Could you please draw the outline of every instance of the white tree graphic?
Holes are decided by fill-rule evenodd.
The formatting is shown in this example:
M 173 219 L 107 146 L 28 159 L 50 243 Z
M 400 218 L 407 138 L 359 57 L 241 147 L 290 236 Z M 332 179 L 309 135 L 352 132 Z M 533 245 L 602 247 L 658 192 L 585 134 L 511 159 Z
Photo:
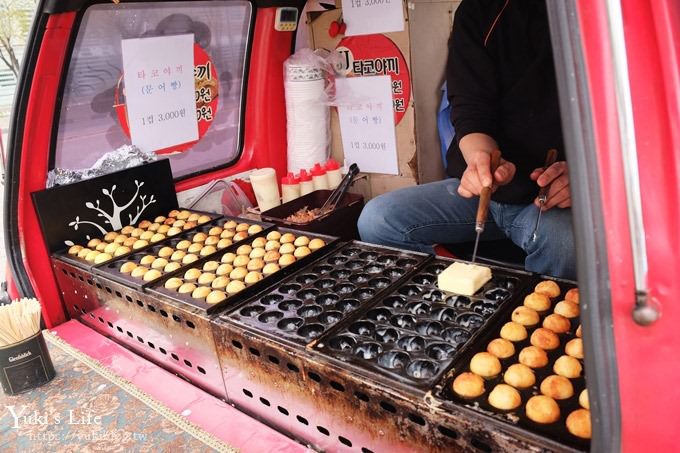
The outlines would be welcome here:
M 136 206 L 135 214 L 128 214 L 128 220 L 127 224 L 135 224 L 147 207 L 157 201 L 154 196 L 140 195 L 140 189 L 145 183 L 135 180 L 136 189 L 135 193 L 132 197 L 126 204 L 120 205 L 115 200 L 113 195 L 117 186 L 113 185 L 110 190 L 105 188 L 101 192 L 111 200 L 112 208 L 111 212 L 106 211 L 100 207 L 100 200 L 96 199 L 94 203 L 88 201 L 85 205 L 87 208 L 98 212 L 97 217 L 102 217 L 104 220 L 102 226 L 97 222 L 82 220 L 77 215 L 75 220 L 69 223 L 76 231 L 80 225 L 90 225 L 95 227 L 103 234 L 113 230 L 120 230 L 123 226 L 123 222 L 121 218 L 123 212 L 139 199 L 142 203 Z M 111 229 L 105 228 L 109 224 Z

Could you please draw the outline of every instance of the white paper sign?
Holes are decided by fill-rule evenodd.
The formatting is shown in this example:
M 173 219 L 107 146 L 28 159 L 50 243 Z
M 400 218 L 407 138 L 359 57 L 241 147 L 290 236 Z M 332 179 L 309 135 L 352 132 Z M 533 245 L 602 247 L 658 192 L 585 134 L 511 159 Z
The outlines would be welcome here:
M 391 76 L 371 76 L 367 77 L 336 78 L 336 97 L 341 103 L 338 109 L 342 140 L 345 158 L 348 164 L 357 163 L 362 172 L 390 174 L 395 175 L 399 174 L 396 144 L 391 82 Z
M 196 117 L 196 104 L 194 92 L 194 34 L 181 35 L 122 40 L 122 50 L 126 106 L 132 144 L 146 151 L 153 151 L 193 141 L 198 140 L 198 125 Z
M 343 0 L 342 9 L 343 19 L 347 26 L 345 36 L 353 36 L 382 33 L 395 32 L 404 30 L 404 16 L 402 0 Z

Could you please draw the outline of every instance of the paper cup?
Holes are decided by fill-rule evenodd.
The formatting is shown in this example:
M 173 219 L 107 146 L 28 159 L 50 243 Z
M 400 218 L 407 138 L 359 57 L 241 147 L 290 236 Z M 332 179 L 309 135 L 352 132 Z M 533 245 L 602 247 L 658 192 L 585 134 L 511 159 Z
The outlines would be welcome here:
M 0 348 L 0 386 L 5 394 L 14 395 L 29 391 L 46 383 L 53 379 L 56 374 L 41 330 L 33 336 L 17 343 Z

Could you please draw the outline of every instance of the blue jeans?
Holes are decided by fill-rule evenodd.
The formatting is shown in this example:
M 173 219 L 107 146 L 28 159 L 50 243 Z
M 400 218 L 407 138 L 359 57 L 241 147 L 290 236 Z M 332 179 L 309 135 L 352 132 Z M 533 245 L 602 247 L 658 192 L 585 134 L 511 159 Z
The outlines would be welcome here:
M 465 199 L 457 194 L 460 179 L 449 179 L 441 181 L 397 190 L 380 196 L 367 203 L 357 224 L 363 241 L 429 253 L 433 253 L 433 245 L 474 241 L 476 234 L 474 229 L 478 198 Z M 543 213 L 536 241 L 532 241 L 532 235 L 539 209 L 534 204 L 526 205 L 503 204 L 492 201 L 490 205 L 490 214 L 480 240 L 492 240 L 509 238 L 527 253 L 525 268 L 529 271 L 570 279 L 576 279 L 575 253 L 570 209 L 553 208 Z

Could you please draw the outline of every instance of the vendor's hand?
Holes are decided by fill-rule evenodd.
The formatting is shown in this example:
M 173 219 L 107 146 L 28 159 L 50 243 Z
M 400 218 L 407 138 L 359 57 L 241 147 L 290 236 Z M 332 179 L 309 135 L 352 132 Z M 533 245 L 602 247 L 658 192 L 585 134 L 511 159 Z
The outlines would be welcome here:
M 514 164 L 502 158 L 492 178 L 491 172 L 490 153 L 483 151 L 478 151 L 471 156 L 466 160 L 468 165 L 461 178 L 461 182 L 458 188 L 458 193 L 463 197 L 468 198 L 479 195 L 483 187 L 488 187 L 494 185 L 499 186 L 507 184 L 512 180 L 516 172 L 516 168 Z
M 539 187 L 543 187 L 550 185 L 548 190 L 547 197 L 543 210 L 548 210 L 556 206 L 560 208 L 567 208 L 571 207 L 571 202 L 567 163 L 564 161 L 559 161 L 550 166 L 544 172 L 543 168 L 538 168 L 532 171 L 530 175 L 530 179 L 537 182 Z M 538 196 L 534 201 L 535 205 L 540 207 Z

